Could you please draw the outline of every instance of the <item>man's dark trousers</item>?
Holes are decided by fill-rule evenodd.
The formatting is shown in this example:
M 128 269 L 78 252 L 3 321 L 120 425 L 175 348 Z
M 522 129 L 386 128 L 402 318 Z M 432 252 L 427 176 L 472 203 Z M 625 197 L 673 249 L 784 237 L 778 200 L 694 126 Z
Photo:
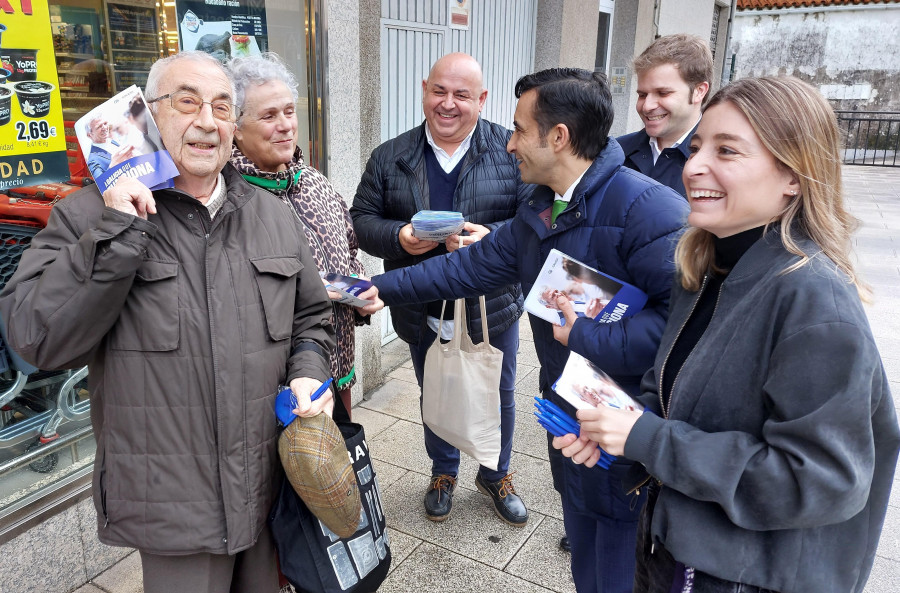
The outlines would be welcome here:
M 515 416 L 515 405 L 514 392 L 516 372 L 516 356 L 519 344 L 518 321 L 499 335 L 490 339 L 490 345 L 503 351 L 503 359 L 500 383 L 501 447 L 497 471 L 481 466 L 479 472 L 485 481 L 492 482 L 498 481 L 507 475 L 511 455 Z M 460 457 L 460 451 L 434 434 L 423 422 L 426 450 L 432 462 L 432 475 L 457 475 Z M 423 382 L 423 373 L 425 360 L 428 349 L 434 342 L 436 335 L 430 328 L 426 328 L 419 342 L 409 344 L 412 363 L 420 389 Z

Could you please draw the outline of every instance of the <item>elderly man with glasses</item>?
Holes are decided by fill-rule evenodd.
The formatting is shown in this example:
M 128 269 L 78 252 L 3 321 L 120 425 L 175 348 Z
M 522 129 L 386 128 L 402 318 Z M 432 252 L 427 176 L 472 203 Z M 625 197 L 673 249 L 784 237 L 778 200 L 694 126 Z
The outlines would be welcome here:
M 236 116 L 233 85 L 220 64 L 206 54 L 186 51 L 153 64 L 145 91 L 165 145 L 179 170 L 173 188 L 154 191 L 127 177 L 102 194 L 92 185 L 56 205 L 47 228 L 36 235 L 0 299 L 11 345 L 29 362 L 48 369 L 90 365 L 92 419 L 97 443 L 93 490 L 101 542 L 140 549 L 145 592 L 274 593 L 279 591 L 275 555 L 266 520 L 279 477 L 274 398 L 280 384 L 291 385 L 299 403 L 295 413 L 305 417 L 332 410 L 331 393 L 311 403 L 309 395 L 329 377 L 329 357 L 334 343 L 330 301 L 316 271 L 303 230 L 285 203 L 246 182 L 229 163 Z

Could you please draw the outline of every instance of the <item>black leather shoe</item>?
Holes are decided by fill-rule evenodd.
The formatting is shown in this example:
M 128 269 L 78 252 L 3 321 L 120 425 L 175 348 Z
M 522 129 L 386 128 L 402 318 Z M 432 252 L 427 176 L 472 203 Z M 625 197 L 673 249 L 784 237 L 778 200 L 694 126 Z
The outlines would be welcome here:
M 455 477 L 447 475 L 439 475 L 437 476 L 432 476 L 429 488 L 424 497 L 424 504 L 427 518 L 433 521 L 438 522 L 444 521 L 450 514 L 452 507 L 452 497 L 457 481 Z
M 562 551 L 567 552 L 571 552 L 571 549 L 568 536 L 563 536 L 559 541 L 559 546 Z
M 512 481 L 512 475 L 509 474 L 497 482 L 486 482 L 479 473 L 476 478 L 476 486 L 481 493 L 491 497 L 495 513 L 503 520 L 514 527 L 523 527 L 527 524 L 528 512 L 521 498 L 516 494 Z

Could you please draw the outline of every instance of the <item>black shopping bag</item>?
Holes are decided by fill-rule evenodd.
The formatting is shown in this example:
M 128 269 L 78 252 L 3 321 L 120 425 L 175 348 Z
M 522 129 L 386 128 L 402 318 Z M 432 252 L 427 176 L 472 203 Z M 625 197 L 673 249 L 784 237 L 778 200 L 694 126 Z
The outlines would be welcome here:
M 339 421 L 338 425 L 345 440 L 359 486 L 362 508 L 357 531 L 349 537 L 340 538 L 319 521 L 307 508 L 286 479 L 282 480 L 282 486 L 269 518 L 282 572 L 299 593 L 368 593 L 376 591 L 386 577 L 390 566 L 391 555 L 381 494 L 369 454 L 363 428 L 360 424 Z

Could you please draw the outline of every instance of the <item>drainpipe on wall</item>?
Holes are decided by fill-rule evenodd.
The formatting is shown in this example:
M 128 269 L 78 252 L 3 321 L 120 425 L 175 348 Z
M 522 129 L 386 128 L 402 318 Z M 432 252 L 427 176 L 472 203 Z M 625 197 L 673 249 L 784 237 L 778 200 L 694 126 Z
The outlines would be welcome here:
M 733 22 L 736 11 L 736 0 L 731 0 L 730 10 L 727 23 L 726 36 L 726 40 L 724 49 L 725 55 L 723 61 L 722 71 L 720 77 L 723 87 L 726 82 L 731 82 L 731 77 L 735 70 L 735 64 L 736 56 L 731 56 Z M 730 68 L 726 80 L 726 70 Z
M 662 0 L 655 0 L 654 4 L 653 29 L 653 40 L 660 38 L 659 31 L 659 23 L 661 8 Z

